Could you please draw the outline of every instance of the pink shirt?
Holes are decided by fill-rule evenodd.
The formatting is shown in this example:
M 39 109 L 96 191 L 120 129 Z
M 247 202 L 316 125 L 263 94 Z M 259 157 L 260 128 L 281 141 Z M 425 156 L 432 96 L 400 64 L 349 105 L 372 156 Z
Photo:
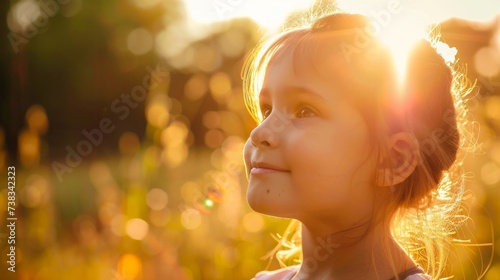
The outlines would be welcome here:
M 263 271 L 258 273 L 252 280 L 287 280 L 292 279 L 294 275 L 298 272 L 300 266 L 292 266 L 273 271 Z M 418 272 L 413 274 L 407 274 L 404 272 L 399 275 L 405 275 L 403 280 L 429 280 L 433 279 L 428 275 L 423 273 Z M 407 271 L 415 270 L 417 268 L 413 268 Z

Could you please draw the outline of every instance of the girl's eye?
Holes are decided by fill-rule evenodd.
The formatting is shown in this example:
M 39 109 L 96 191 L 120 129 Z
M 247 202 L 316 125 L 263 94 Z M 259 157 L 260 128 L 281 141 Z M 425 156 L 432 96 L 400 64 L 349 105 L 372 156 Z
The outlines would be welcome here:
M 269 107 L 263 107 L 261 110 L 262 115 L 263 119 L 266 119 L 271 113 L 271 108 Z
M 307 118 L 316 116 L 316 114 L 312 109 L 305 107 L 303 107 L 297 111 L 296 116 L 296 117 L 301 118 Z

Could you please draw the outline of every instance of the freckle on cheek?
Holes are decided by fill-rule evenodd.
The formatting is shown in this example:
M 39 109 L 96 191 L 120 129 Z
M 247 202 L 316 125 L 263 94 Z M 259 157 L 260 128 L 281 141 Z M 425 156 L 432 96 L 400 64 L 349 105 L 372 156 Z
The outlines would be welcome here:
M 268 194 L 270 194 L 270 189 L 267 189 L 266 192 Z

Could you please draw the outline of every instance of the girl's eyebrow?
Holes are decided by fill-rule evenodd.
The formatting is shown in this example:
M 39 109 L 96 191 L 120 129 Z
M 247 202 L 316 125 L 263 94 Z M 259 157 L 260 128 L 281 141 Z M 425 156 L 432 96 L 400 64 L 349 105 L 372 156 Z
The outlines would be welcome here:
M 311 89 L 304 87 L 291 87 L 286 91 L 300 97 L 306 97 L 315 99 L 318 101 L 322 102 L 326 102 L 326 100 L 322 95 L 315 91 Z
M 322 95 L 311 89 L 305 87 L 295 86 L 290 86 L 292 87 L 288 87 L 284 88 L 283 93 L 287 95 L 290 94 L 294 95 L 294 97 L 309 97 L 321 102 L 326 102 L 326 100 Z M 259 99 L 263 98 L 268 99 L 271 91 L 267 88 L 262 88 L 259 95 Z

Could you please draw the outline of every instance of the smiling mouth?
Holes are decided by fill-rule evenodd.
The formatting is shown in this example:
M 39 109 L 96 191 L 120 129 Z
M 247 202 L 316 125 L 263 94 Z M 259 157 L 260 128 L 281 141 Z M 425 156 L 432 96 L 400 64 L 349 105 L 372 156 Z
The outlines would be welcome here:
M 289 170 L 285 170 L 278 167 L 272 166 L 267 164 L 259 163 L 253 163 L 250 172 L 250 174 L 256 175 L 261 174 L 281 173 L 287 173 L 291 172 Z

